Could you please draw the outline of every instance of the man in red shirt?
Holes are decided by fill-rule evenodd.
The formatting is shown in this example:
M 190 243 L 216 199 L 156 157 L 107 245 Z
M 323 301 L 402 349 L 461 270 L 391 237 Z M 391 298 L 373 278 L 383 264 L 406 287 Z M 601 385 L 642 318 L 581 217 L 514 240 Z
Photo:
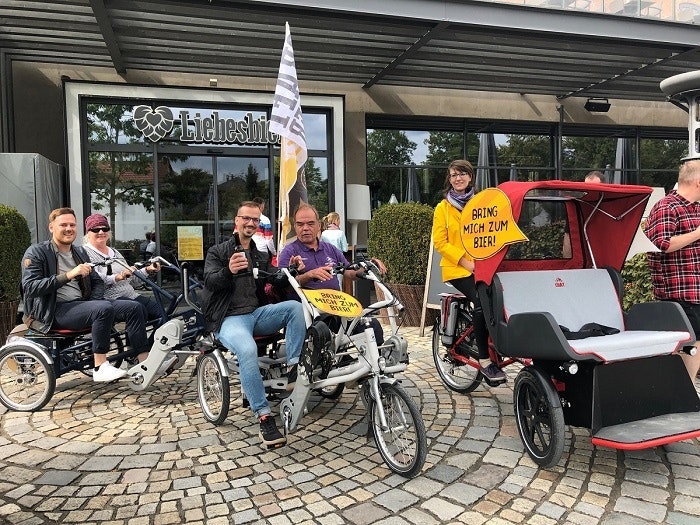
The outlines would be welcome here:
M 648 259 L 652 278 L 653 292 L 656 299 L 674 301 L 680 304 L 686 313 L 697 337 L 700 337 L 700 159 L 691 159 L 682 164 L 679 171 L 678 189 L 672 191 L 652 207 L 644 229 L 646 235 L 661 252 L 649 252 Z M 681 354 L 692 381 L 700 368 L 700 341 L 694 344 L 699 349 L 695 356 Z

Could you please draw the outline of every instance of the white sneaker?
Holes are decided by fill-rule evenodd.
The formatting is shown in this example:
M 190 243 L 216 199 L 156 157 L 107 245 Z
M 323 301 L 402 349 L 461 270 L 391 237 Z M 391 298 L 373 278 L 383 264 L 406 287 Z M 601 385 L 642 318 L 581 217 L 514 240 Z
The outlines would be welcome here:
M 99 366 L 98 369 L 93 372 L 93 380 L 96 382 L 108 382 L 123 378 L 123 377 L 127 376 L 127 371 L 114 367 L 111 363 L 107 361 Z

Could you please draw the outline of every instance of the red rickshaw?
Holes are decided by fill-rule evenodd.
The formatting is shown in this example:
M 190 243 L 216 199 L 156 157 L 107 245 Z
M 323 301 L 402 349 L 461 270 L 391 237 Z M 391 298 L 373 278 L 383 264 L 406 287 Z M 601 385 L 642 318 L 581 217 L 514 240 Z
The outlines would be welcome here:
M 679 353 L 694 352 L 695 333 L 679 304 L 663 301 L 638 304 L 624 312 L 622 299 L 625 289 L 620 272 L 639 227 L 652 189 L 644 186 L 601 184 L 561 181 L 534 182 L 507 182 L 499 186 L 511 202 L 514 220 L 529 240 L 508 245 L 488 259 L 477 261 L 475 271 L 478 292 L 490 334 L 493 356 L 504 367 L 516 362 L 522 365 L 514 381 L 514 408 L 519 433 L 529 455 L 539 466 L 547 468 L 559 462 L 564 448 L 565 425 L 590 428 L 593 445 L 628 450 L 652 447 L 700 436 L 700 400 Z M 434 359 L 441 378 L 450 389 L 467 394 L 482 381 L 470 324 L 470 307 L 460 295 L 443 297 L 443 314 L 436 324 L 433 342 Z M 448 322 L 450 308 L 446 303 L 456 303 L 457 321 Z

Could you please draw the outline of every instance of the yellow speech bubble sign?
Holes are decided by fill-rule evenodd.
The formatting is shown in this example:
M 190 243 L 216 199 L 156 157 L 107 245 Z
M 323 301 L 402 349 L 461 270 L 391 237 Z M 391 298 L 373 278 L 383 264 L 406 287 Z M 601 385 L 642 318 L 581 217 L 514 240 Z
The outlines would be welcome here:
M 469 255 L 478 260 L 486 259 L 497 253 L 506 245 L 529 240 L 519 228 L 513 217 L 511 202 L 502 190 L 495 188 L 488 188 L 479 192 L 470 200 L 462 211 L 461 220 L 461 236 L 463 245 Z
M 332 290 L 314 290 L 304 289 L 303 292 L 307 299 L 323 313 L 353 318 L 361 315 L 363 308 L 360 302 L 352 296 L 343 292 Z

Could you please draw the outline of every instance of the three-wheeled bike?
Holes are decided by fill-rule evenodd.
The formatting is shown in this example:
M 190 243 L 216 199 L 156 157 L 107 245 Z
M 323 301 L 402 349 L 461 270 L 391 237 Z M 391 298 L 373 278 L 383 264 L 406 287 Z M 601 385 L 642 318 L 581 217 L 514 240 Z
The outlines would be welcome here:
M 523 365 L 514 381 L 514 408 L 518 430 L 528 454 L 541 468 L 557 464 L 563 453 L 566 424 L 590 429 L 593 445 L 629 450 L 648 448 L 700 436 L 700 400 L 680 354 L 695 352 L 695 334 L 682 308 L 674 302 L 660 301 L 633 305 L 627 312 L 623 310 L 624 285 L 620 272 L 634 239 L 640 233 L 640 225 L 651 191 L 650 187 L 558 181 L 506 182 L 497 188 L 508 196 L 514 219 L 528 240 L 509 244 L 490 257 L 476 262 L 475 271 L 478 291 L 492 343 L 492 356 L 504 367 L 514 362 Z M 471 308 L 461 296 L 444 296 L 441 319 L 436 322 L 433 340 L 433 352 L 438 373 L 448 388 L 466 393 L 477 387 L 482 379 L 471 327 Z
M 116 366 L 128 365 L 128 375 L 125 379 L 134 391 L 147 390 L 156 381 L 181 366 L 191 356 L 196 356 L 197 393 L 205 418 L 218 425 L 225 420 L 229 409 L 229 392 L 228 369 L 218 347 L 202 344 L 205 323 L 201 315 L 183 302 L 183 298 L 202 286 L 190 276 L 182 279 L 182 288 L 179 293 L 173 293 L 137 272 L 133 275 L 150 288 L 161 309 L 163 325 L 156 327 L 150 322 L 152 345 L 147 359 L 140 363 L 135 362 L 133 352 L 127 349 L 125 331 L 116 329 L 111 334 L 111 351 L 107 358 Z M 72 371 L 79 371 L 91 376 L 93 368 L 92 344 L 89 327 L 84 330 L 53 330 L 45 334 L 33 332 L 22 325 L 11 333 L 5 345 L 0 348 L 0 402 L 10 410 L 21 411 L 38 411 L 52 399 L 58 378 Z M 169 271 L 181 275 L 180 268 L 159 256 L 135 265 L 142 268 L 156 262 Z M 105 259 L 100 265 L 124 265 L 123 261 L 116 259 Z

